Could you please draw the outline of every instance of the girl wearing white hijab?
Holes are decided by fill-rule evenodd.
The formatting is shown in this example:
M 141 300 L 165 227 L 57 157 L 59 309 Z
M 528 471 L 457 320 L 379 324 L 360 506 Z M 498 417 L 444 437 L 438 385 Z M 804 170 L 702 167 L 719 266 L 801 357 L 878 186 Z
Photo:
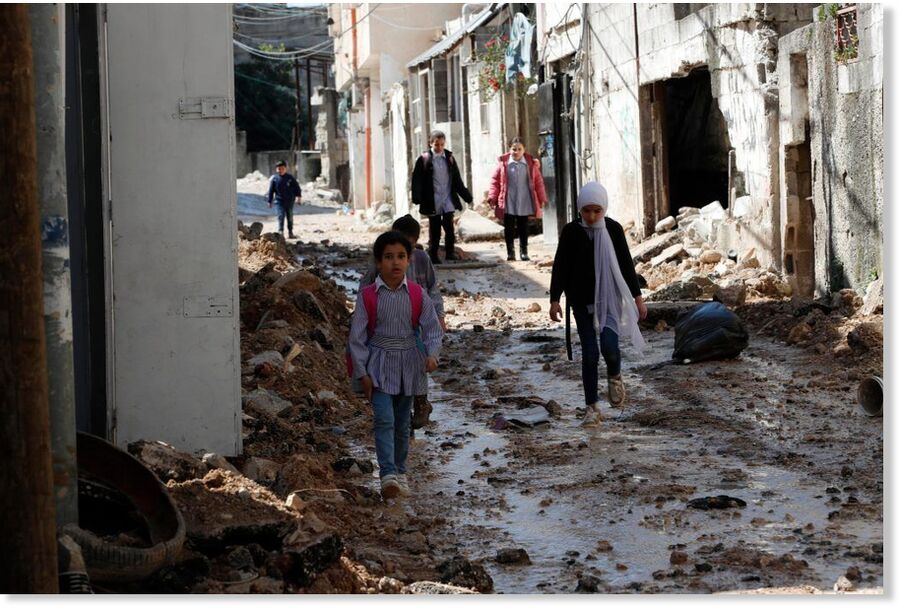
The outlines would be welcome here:
M 577 198 L 579 219 L 566 225 L 561 233 L 553 266 L 550 293 L 550 318 L 557 323 L 561 318 L 560 295 L 566 294 L 567 349 L 571 360 L 571 343 L 568 312 L 573 311 L 582 347 L 582 376 L 587 410 L 582 425 L 593 428 L 600 424 L 601 414 L 598 396 L 598 366 L 601 352 L 607 368 L 609 403 L 613 406 L 624 406 L 625 390 L 621 375 L 620 336 L 628 337 L 636 349 L 641 350 L 645 344 L 638 327 L 638 321 L 646 318 L 647 310 L 642 298 L 633 263 L 622 226 L 607 216 L 608 200 L 606 189 L 598 182 L 589 182 L 582 187 Z

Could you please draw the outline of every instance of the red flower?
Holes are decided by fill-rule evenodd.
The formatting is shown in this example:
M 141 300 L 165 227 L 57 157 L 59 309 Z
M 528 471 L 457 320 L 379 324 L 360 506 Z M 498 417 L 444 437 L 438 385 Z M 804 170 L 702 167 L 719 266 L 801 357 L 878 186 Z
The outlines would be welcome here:
M 490 48 L 494 46 L 495 42 L 495 39 L 490 39 L 485 45 L 486 48 Z
M 497 81 L 493 81 L 492 85 L 494 90 L 499 90 L 500 86 L 498 82 Z
M 523 81 L 525 80 L 525 77 L 523 73 L 521 72 L 520 71 L 517 75 L 518 80 Z
M 502 64 L 499 64 L 499 68 L 501 71 L 505 71 L 506 70 L 506 66 L 504 63 L 500 63 Z
M 504 42 L 508 42 L 509 40 L 509 35 L 503 35 L 502 39 Z

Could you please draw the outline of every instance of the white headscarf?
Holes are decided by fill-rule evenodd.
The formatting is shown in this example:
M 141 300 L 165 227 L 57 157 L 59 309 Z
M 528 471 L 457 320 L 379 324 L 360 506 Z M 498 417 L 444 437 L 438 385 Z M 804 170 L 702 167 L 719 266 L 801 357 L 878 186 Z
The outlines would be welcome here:
M 594 305 L 594 325 L 598 335 L 607 324 L 607 311 L 620 315 L 618 327 L 619 334 L 630 338 L 633 346 L 641 351 L 646 346 L 637 323 L 639 318 L 636 304 L 620 270 L 613 244 L 607 230 L 605 219 L 605 213 L 608 209 L 608 195 L 606 189 L 598 182 L 587 182 L 581 189 L 577 198 L 577 208 L 579 212 L 587 205 L 597 205 L 604 210 L 604 217 L 595 225 L 587 225 L 582 218 L 580 222 L 591 238 L 594 245 L 595 290 Z

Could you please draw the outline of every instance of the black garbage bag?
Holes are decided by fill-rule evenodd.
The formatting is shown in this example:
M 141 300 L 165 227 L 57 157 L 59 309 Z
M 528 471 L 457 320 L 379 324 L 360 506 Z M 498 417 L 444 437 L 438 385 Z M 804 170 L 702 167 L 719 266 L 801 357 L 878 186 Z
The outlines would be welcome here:
M 680 363 L 686 360 L 694 362 L 718 359 L 728 359 L 736 357 L 749 345 L 749 335 L 742 321 L 722 303 L 710 302 L 695 307 L 679 316 L 675 325 L 675 346 L 672 358 Z

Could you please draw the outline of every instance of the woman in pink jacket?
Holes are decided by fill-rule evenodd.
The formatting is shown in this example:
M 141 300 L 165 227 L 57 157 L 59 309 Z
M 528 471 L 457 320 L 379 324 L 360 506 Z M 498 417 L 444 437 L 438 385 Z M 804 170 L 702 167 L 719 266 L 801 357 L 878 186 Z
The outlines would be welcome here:
M 530 216 L 542 218 L 542 208 L 547 199 L 539 161 L 526 153 L 521 139 L 517 137 L 511 140 L 508 153 L 499 157 L 497 167 L 494 172 L 489 193 L 490 205 L 494 207 L 496 216 L 504 223 L 504 234 L 507 247 L 507 261 L 515 261 L 514 238 L 518 233 L 520 248 L 520 259 L 526 261 L 530 259 L 528 255 L 528 220 Z

